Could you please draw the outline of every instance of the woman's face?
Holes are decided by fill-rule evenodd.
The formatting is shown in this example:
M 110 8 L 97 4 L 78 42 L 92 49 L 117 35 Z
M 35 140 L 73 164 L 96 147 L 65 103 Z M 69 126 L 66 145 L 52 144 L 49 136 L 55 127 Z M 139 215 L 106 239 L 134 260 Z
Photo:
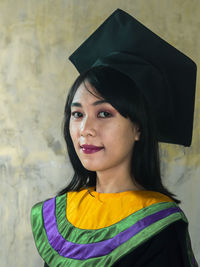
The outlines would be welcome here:
M 139 132 L 129 119 L 124 118 L 109 102 L 94 105 L 95 101 L 103 100 L 103 98 L 94 96 L 98 95 L 89 83 L 90 82 L 85 81 L 85 85 L 83 83 L 79 86 L 72 102 L 70 123 L 69 127 L 70 129 L 70 133 L 74 146 L 75 150 L 83 166 L 90 171 L 100 171 L 115 167 L 120 164 L 130 164 L 131 156 L 135 140 L 139 140 Z M 93 145 L 104 148 L 99 151 L 91 154 L 85 154 L 81 146 L 85 144 Z M 89 91 L 85 88 L 86 85 Z M 91 92 L 95 95 L 92 96 Z

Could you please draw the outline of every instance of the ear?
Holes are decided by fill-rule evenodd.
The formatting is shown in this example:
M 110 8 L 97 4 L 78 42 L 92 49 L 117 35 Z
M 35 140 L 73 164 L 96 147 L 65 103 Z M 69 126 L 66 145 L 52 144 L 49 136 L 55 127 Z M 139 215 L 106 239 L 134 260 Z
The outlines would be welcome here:
M 134 139 L 135 141 L 139 141 L 140 139 L 140 133 L 141 135 L 140 129 L 138 125 L 134 125 L 133 127 L 135 138 Z
M 140 140 L 140 136 L 141 132 L 138 130 L 135 137 L 135 141 L 139 141 Z

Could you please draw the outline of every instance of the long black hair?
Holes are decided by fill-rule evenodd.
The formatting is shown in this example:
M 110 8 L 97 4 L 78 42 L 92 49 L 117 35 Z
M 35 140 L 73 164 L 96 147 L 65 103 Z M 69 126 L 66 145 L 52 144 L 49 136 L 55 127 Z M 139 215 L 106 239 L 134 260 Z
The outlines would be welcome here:
M 140 136 L 139 141 L 136 141 L 132 152 L 131 165 L 131 175 L 137 183 L 147 190 L 156 191 L 164 194 L 172 198 L 177 204 L 181 203 L 181 201 L 175 198 L 175 195 L 169 191 L 162 183 L 160 171 L 160 167 L 159 150 L 157 138 L 157 133 L 153 113 L 148 102 L 136 85 L 133 80 L 126 75 L 112 68 L 104 66 L 96 66 L 80 74 L 74 82 L 68 94 L 64 112 L 64 125 L 63 130 L 69 156 L 74 172 L 71 182 L 61 191 L 57 195 L 61 195 L 69 191 L 78 191 L 82 188 L 87 188 L 90 186 L 96 186 L 96 172 L 87 170 L 82 164 L 77 155 L 69 131 L 69 125 L 71 114 L 71 104 L 75 94 L 79 86 L 87 80 L 96 91 L 97 94 L 107 101 L 123 116 L 130 119 L 133 123 L 139 127 L 140 131 Z

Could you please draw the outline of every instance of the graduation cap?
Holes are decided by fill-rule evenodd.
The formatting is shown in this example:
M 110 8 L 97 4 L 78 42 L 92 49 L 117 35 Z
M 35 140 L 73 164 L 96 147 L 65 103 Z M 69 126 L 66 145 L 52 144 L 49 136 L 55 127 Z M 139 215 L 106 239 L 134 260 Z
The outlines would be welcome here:
M 191 145 L 193 124 L 194 106 L 195 97 L 196 75 L 197 68 L 195 63 L 188 57 L 165 41 L 123 10 L 117 9 L 91 34 L 69 58 L 80 73 L 92 67 L 101 65 L 111 67 L 123 73 L 131 78 L 146 98 L 152 108 L 158 131 L 158 141 L 189 146 Z

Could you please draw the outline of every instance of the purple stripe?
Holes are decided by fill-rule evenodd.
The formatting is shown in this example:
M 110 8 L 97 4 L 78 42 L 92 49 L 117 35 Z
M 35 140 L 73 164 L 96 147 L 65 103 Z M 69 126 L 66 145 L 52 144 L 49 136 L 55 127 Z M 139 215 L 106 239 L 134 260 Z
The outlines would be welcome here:
M 43 212 L 44 224 L 46 231 L 47 236 L 50 244 L 60 255 L 64 257 L 82 260 L 88 259 L 90 258 L 103 256 L 109 253 L 116 248 L 128 240 L 142 230 L 155 222 L 164 218 L 174 213 L 182 211 L 177 207 L 173 207 L 162 210 L 146 217 L 140 220 L 136 223 L 127 229 L 121 232 L 112 238 L 107 240 L 101 241 L 96 243 L 82 244 L 73 243 L 65 240 L 61 235 L 58 230 L 57 225 L 55 214 L 55 198 L 46 201 L 43 206 Z

